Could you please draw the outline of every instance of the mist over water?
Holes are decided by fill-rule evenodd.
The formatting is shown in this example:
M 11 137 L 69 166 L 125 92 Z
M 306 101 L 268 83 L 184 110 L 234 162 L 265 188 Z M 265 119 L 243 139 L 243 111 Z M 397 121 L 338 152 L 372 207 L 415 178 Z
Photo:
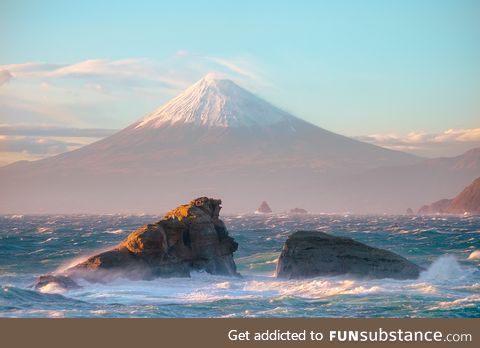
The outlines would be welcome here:
M 51 215 L 47 216 L 0 216 L 0 316 L 19 317 L 322 317 L 480 317 L 480 259 L 476 256 L 480 247 L 480 217 L 355 216 L 321 215 L 290 216 L 286 215 L 251 215 L 222 217 L 230 233 L 239 243 L 239 249 L 235 254 L 235 260 L 243 278 L 233 278 L 194 272 L 191 278 L 158 279 L 151 281 L 133 281 L 119 279 L 107 284 L 96 284 L 80 281 L 81 289 L 66 291 L 50 286 L 35 292 L 30 286 L 39 275 L 63 269 L 100 250 L 116 244 L 141 225 L 154 221 L 160 217 L 119 215 L 97 216 L 72 216 Z M 370 245 L 391 250 L 426 268 L 417 280 L 362 280 L 348 276 L 324 277 L 302 280 L 279 280 L 273 277 L 275 262 L 288 235 L 299 229 L 316 230 L 352 238 Z

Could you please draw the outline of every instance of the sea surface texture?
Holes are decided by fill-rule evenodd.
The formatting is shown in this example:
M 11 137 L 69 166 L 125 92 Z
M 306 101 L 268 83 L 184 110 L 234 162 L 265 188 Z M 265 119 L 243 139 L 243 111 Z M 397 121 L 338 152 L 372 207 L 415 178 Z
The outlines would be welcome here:
M 277 215 L 246 215 L 222 217 L 230 233 L 240 245 L 234 256 L 242 279 L 195 273 L 189 278 L 158 279 L 151 281 L 130 281 L 123 279 L 107 284 L 97 284 L 80 281 L 81 289 L 65 291 L 48 286 L 36 292 L 31 286 L 37 277 L 69 266 L 101 249 L 114 245 L 143 224 L 155 221 L 160 217 L 150 216 L 108 215 L 68 216 L 64 215 L 24 216 L 0 216 L 0 317 L 480 317 L 480 250 L 480 217 L 457 217 L 306 215 L 299 216 Z M 398 253 L 426 269 L 417 280 L 362 280 L 347 276 L 324 277 L 302 280 L 279 280 L 274 277 L 275 263 L 284 242 L 289 234 L 301 229 L 323 231 L 334 235 L 350 237 L 370 245 Z

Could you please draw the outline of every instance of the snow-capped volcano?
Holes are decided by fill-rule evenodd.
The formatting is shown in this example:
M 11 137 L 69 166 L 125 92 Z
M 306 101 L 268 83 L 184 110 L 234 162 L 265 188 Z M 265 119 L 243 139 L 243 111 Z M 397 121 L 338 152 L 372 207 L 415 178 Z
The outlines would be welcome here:
M 249 127 L 270 125 L 293 118 L 293 116 L 277 108 L 240 87 L 231 80 L 215 78 L 214 76 L 207 75 L 166 104 L 139 121 L 135 128 L 149 127 L 158 128 L 165 125 L 192 124 L 198 126 L 221 127 Z
M 458 173 L 428 165 L 421 167 L 414 166 L 423 159 L 402 152 L 390 150 L 362 142 L 328 131 L 285 112 L 240 87 L 231 81 L 207 76 L 155 111 L 113 135 L 79 149 L 34 162 L 21 162 L 0 168 L 0 213 L 89 213 L 126 211 L 159 213 L 193 197 L 208 196 L 221 198 L 229 211 L 244 212 L 253 211 L 259 201 L 267 200 L 280 211 L 301 205 L 311 211 L 395 212 L 402 211 L 408 206 L 451 195 L 448 183 L 454 182 L 465 187 L 463 180 L 479 174 L 465 171 Z

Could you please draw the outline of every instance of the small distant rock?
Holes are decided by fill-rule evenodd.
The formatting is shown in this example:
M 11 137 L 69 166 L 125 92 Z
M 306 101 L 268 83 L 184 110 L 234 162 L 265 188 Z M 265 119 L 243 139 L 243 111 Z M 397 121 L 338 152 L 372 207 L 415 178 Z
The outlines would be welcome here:
M 410 208 L 409 207 L 406 211 L 406 214 L 409 215 L 413 215 L 414 213 L 414 211 Z
M 290 214 L 308 214 L 308 211 L 302 208 L 294 208 L 289 211 Z
M 259 207 L 255 212 L 255 214 L 267 214 L 272 213 L 272 211 L 270 207 L 267 203 L 266 201 L 263 201 Z
M 332 236 L 326 233 L 315 231 L 299 231 L 292 234 L 285 243 L 277 264 L 276 277 L 290 279 L 323 276 L 333 276 L 345 274 L 370 278 L 414 279 L 418 277 L 422 268 L 402 257 L 389 251 L 372 247 L 349 238 Z

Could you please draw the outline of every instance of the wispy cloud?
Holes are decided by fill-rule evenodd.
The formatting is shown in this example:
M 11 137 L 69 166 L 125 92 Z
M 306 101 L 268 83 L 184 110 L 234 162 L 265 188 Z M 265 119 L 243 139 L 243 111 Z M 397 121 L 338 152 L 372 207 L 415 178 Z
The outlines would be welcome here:
M 91 59 L 72 64 L 57 64 L 35 63 L 12 64 L 0 66 L 0 69 L 9 73 L 11 77 L 22 79 L 43 78 L 41 79 L 56 78 L 66 78 L 71 77 L 123 79 L 133 78 L 159 82 L 171 87 L 181 87 L 185 85 L 186 81 L 178 79 L 167 71 L 162 69 L 156 62 L 148 59 L 139 58 L 139 59 L 112 60 L 106 59 Z
M 480 147 L 480 128 L 472 128 L 468 129 L 449 129 L 445 131 L 436 133 L 418 132 L 412 132 L 403 135 L 394 133 L 384 134 L 373 134 L 365 136 L 357 136 L 356 139 L 392 149 L 410 152 L 424 156 L 433 157 L 443 155 L 455 155 L 474 147 Z
M 0 136 L 0 152 L 21 153 L 25 155 L 53 155 L 67 151 L 78 147 L 82 145 L 82 143 L 71 142 L 42 137 L 28 137 L 6 136 Z
M 0 86 L 8 82 L 12 77 L 11 73 L 8 70 L 0 69 Z
M 70 128 L 41 125 L 12 125 L 0 124 L 0 135 L 19 136 L 31 136 L 54 137 L 80 137 L 99 138 L 111 135 L 118 130 L 114 129 L 92 128 Z
M 174 88 L 183 88 L 194 80 L 208 73 L 219 69 L 248 79 L 257 80 L 260 74 L 254 69 L 255 64 L 250 59 L 242 58 L 231 58 L 197 55 L 182 49 L 168 60 L 155 60 L 144 58 L 135 58 L 119 60 L 103 59 L 91 59 L 71 64 L 54 64 L 33 62 L 0 66 L 0 82 L 7 81 L 11 78 L 22 79 L 35 79 L 66 78 L 70 77 L 83 78 L 135 79 L 140 80 L 155 81 Z M 184 71 L 188 72 L 187 76 Z
M 251 69 L 247 67 L 241 65 L 245 65 L 240 62 L 223 58 L 213 57 L 207 57 L 205 58 L 221 66 L 225 67 L 231 71 L 236 73 L 242 76 L 249 78 L 253 80 L 257 80 L 259 76 L 257 72 L 252 71 Z

